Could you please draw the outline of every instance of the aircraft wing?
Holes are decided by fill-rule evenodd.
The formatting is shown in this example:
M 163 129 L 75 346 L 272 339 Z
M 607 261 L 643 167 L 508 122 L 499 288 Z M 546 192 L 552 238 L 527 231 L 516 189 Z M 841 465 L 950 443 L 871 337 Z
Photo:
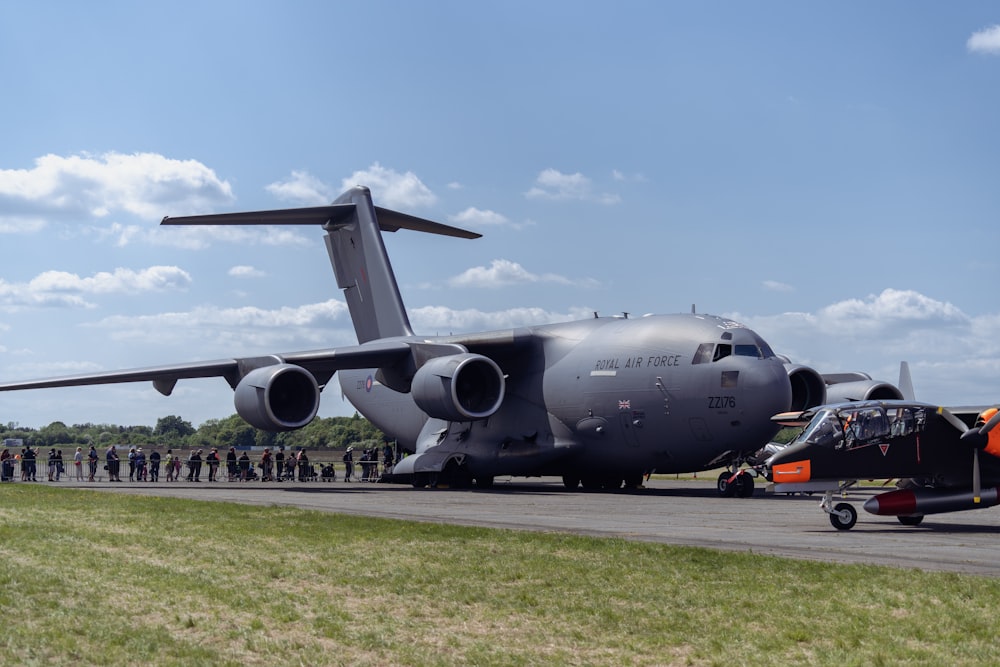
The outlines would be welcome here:
M 160 393 L 168 396 L 179 379 L 224 377 L 233 389 L 246 373 L 256 368 L 281 363 L 296 364 L 313 373 L 323 385 L 335 371 L 342 369 L 378 367 L 395 363 L 411 354 L 411 346 L 402 341 L 383 341 L 372 344 L 256 357 L 235 358 L 195 362 L 31 380 L 0 383 L 0 391 L 109 384 L 151 381 Z

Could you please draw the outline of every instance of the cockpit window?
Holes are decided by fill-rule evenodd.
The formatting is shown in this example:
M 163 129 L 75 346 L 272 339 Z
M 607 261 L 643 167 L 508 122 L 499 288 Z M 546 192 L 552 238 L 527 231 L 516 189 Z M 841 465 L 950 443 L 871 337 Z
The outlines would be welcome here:
M 735 354 L 738 356 L 744 356 L 756 358 L 763 358 L 760 350 L 757 345 L 739 344 L 735 346 Z
M 714 343 L 702 343 L 698 348 L 692 359 L 692 364 L 699 364 L 711 362 L 714 348 Z
M 723 358 L 730 356 L 732 353 L 732 346 L 729 344 L 718 344 L 715 349 L 715 352 L 713 356 L 713 361 L 717 361 Z
M 763 359 L 767 359 L 775 357 L 773 350 L 770 347 L 760 336 L 753 332 L 751 332 L 758 348 Z
M 794 442 L 808 442 L 816 445 L 834 448 L 839 448 L 843 441 L 843 433 L 840 421 L 832 411 L 825 410 L 816 415 Z
M 840 410 L 840 418 L 844 425 L 845 442 L 847 447 L 851 448 L 874 439 L 886 438 L 889 434 L 889 423 L 883 410 L 879 407 L 864 407 Z
M 888 439 L 909 435 L 923 430 L 926 424 L 926 414 L 924 409 L 919 407 L 890 407 L 886 411 L 880 406 L 849 406 L 836 411 L 827 409 L 818 413 L 795 441 L 831 447 L 852 449 L 863 445 L 885 443 Z

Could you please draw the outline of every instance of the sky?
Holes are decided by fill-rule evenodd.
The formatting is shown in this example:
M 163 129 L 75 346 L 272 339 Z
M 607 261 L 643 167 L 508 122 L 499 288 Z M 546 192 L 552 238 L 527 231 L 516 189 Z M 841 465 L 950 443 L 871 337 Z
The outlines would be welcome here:
M 901 360 L 909 361 L 917 398 L 949 406 L 1000 402 L 1000 8 L 994 2 L 506 2 L 306 1 L 0 2 L 0 377 L 5 381 L 355 344 L 343 296 L 336 287 L 319 228 L 161 229 L 162 216 L 322 205 L 357 183 L 371 187 L 375 204 L 480 232 L 476 241 L 403 231 L 385 237 L 414 330 L 427 335 L 498 329 L 602 315 L 697 312 L 729 316 L 756 330 L 776 351 L 822 372 L 861 371 L 895 382 Z M 230 388 L 220 379 L 182 381 L 168 398 L 144 384 L 0 393 L 0 423 L 40 428 L 52 422 L 140 425 L 174 414 L 196 425 L 235 413 Z M 353 415 L 335 383 L 325 391 L 320 416 Z

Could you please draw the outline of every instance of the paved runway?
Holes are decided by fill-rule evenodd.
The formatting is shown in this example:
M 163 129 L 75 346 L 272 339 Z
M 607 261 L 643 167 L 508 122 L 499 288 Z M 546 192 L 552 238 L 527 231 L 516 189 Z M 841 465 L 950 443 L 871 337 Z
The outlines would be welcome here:
M 859 521 L 852 531 L 835 531 L 819 507 L 819 496 L 765 496 L 760 488 L 750 499 L 719 499 L 712 481 L 652 480 L 644 491 L 610 493 L 566 492 L 556 478 L 499 481 L 492 490 L 415 489 L 402 485 L 333 482 L 285 483 L 234 482 L 85 484 L 60 482 L 58 486 L 264 505 L 282 505 L 349 514 L 522 530 L 554 531 L 713 548 L 845 563 L 865 563 L 1000 576 L 998 541 L 1000 534 L 1000 508 L 928 516 L 920 527 L 906 528 L 893 518 L 869 515 L 860 508 L 870 491 L 857 492 L 848 498 L 859 512 Z

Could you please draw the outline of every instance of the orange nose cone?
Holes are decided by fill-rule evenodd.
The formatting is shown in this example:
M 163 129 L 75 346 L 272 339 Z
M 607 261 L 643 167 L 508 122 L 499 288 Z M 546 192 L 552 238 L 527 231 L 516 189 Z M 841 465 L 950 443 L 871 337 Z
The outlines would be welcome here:
M 775 465 L 772 469 L 772 479 L 774 483 L 791 483 L 806 482 L 810 480 L 811 474 L 811 462 L 807 460 L 791 462 Z
M 1000 427 L 995 427 L 988 435 L 987 444 L 985 448 L 986 452 L 996 457 L 1000 457 Z M 999 412 L 996 408 L 990 408 L 982 413 L 979 417 L 984 423 L 988 421 Z

